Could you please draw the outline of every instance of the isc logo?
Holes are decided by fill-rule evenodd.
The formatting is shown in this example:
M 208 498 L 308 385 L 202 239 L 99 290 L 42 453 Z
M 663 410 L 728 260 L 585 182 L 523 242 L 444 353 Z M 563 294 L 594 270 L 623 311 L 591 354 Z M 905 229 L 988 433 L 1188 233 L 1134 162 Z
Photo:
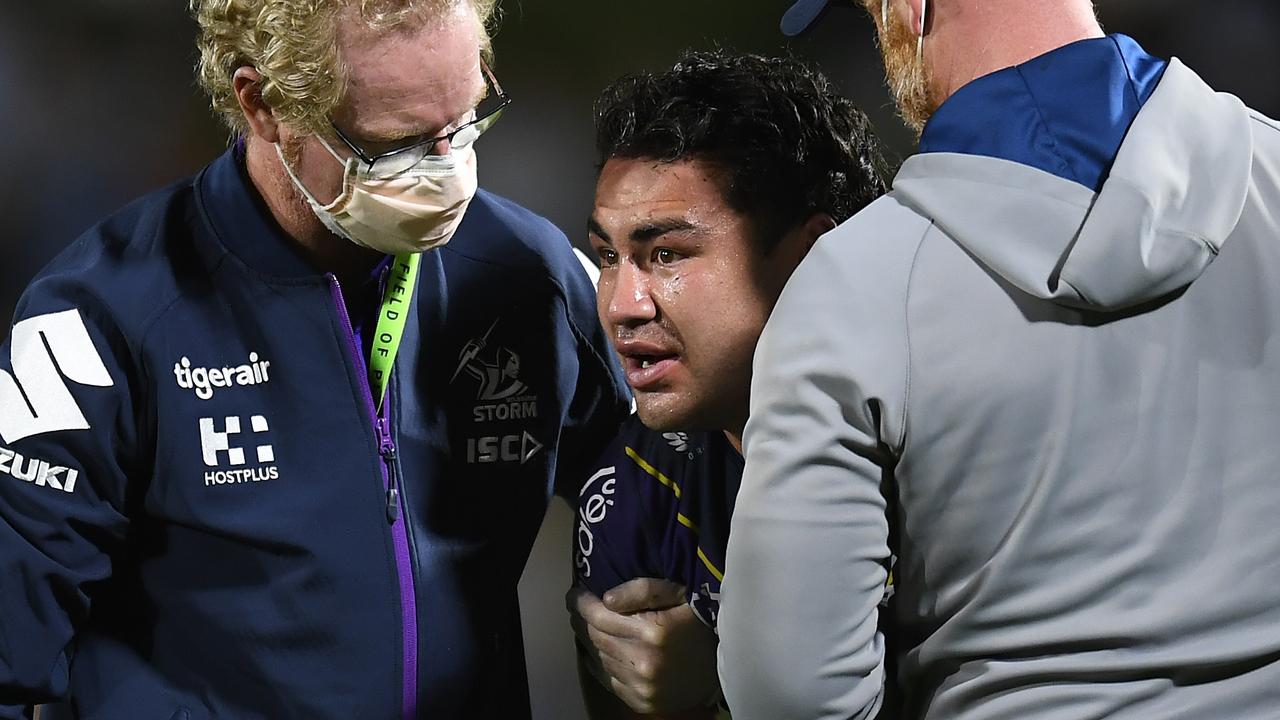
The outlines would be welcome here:
M 523 465 L 540 451 L 544 446 L 526 432 L 520 435 L 492 436 L 467 439 L 467 462 L 471 464 L 506 463 L 519 463 Z

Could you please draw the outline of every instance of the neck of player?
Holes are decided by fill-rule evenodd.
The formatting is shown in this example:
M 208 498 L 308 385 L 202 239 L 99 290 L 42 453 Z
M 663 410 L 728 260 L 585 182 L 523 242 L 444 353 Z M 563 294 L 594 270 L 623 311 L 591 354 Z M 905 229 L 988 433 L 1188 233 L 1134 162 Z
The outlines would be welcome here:
M 725 436 L 733 447 L 740 455 L 743 453 L 742 446 L 742 428 L 740 427 L 735 430 L 723 430 Z

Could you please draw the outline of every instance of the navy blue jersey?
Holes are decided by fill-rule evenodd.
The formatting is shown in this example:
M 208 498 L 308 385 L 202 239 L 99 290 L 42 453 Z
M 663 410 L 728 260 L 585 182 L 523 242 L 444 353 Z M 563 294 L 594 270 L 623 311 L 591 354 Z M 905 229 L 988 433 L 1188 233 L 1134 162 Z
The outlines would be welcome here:
M 275 224 L 233 150 L 194 177 L 138 201 L 85 234 L 37 277 L 22 296 L 10 336 L 0 348 L 0 719 L 19 718 L 26 706 L 70 696 L 76 715 L 87 719 L 257 720 L 530 717 L 516 587 L 558 477 L 580 479 L 626 415 L 627 393 L 595 315 L 594 293 L 564 236 L 544 220 L 490 193 L 478 193 L 452 243 L 426 256 L 383 412 L 375 412 L 351 290 L 308 266 Z
M 597 462 L 580 491 L 576 522 L 575 567 L 580 582 L 599 596 L 626 580 L 645 577 L 667 579 L 683 585 L 691 608 L 708 626 L 715 629 L 730 521 L 743 470 L 743 458 L 721 432 L 688 432 L 662 433 L 648 429 L 633 415 Z

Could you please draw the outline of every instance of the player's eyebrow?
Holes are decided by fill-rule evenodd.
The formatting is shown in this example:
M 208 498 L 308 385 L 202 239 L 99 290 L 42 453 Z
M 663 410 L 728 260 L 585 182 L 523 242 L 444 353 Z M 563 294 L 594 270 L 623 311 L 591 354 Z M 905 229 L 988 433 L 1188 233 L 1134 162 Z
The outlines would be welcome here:
M 628 236 L 631 242 L 638 243 L 644 243 L 651 242 L 670 233 L 701 230 L 700 226 L 682 218 L 671 218 L 643 224 L 631 230 Z M 613 245 L 613 240 L 596 219 L 592 217 L 587 220 L 587 226 L 589 233 L 598 237 L 609 245 Z
M 700 229 L 698 225 L 682 218 L 671 218 L 647 223 L 632 230 L 629 238 L 634 242 L 641 243 L 651 241 L 670 233 L 694 230 Z
M 589 217 L 587 221 L 587 227 L 589 234 L 595 235 L 608 244 L 612 245 L 612 239 L 599 222 L 593 217 Z

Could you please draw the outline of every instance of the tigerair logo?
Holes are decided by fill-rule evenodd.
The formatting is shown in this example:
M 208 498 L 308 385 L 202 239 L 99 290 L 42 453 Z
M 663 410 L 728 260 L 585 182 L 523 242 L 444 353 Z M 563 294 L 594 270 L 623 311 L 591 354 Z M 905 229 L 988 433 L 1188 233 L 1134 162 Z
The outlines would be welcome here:
M 183 357 L 174 366 L 173 372 L 178 385 L 183 389 L 194 390 L 195 395 L 202 400 L 210 400 L 214 395 L 217 388 L 226 388 L 264 384 L 269 381 L 270 361 L 261 360 L 256 352 L 251 352 L 248 357 L 248 363 L 236 366 L 216 367 L 193 367 L 189 357 Z
M 203 462 L 208 468 L 216 468 L 205 473 L 204 480 L 207 487 L 277 480 L 279 476 L 273 445 L 263 443 L 252 446 L 255 465 L 250 467 L 246 447 L 234 442 L 242 435 L 251 435 L 254 440 L 266 440 L 270 429 L 267 419 L 261 415 L 252 415 L 248 426 L 252 433 L 242 433 L 242 419 L 237 416 L 224 417 L 220 431 L 214 418 L 200 418 L 199 429 Z
M 532 419 L 537 417 L 538 398 L 519 377 L 521 368 L 521 359 L 518 354 L 505 347 L 490 345 L 490 337 L 501 319 L 495 321 L 481 338 L 469 340 L 459 355 L 459 361 L 451 379 L 451 383 L 457 380 L 464 372 L 477 381 L 477 403 L 473 408 L 473 419 L 476 423 L 519 419 Z

